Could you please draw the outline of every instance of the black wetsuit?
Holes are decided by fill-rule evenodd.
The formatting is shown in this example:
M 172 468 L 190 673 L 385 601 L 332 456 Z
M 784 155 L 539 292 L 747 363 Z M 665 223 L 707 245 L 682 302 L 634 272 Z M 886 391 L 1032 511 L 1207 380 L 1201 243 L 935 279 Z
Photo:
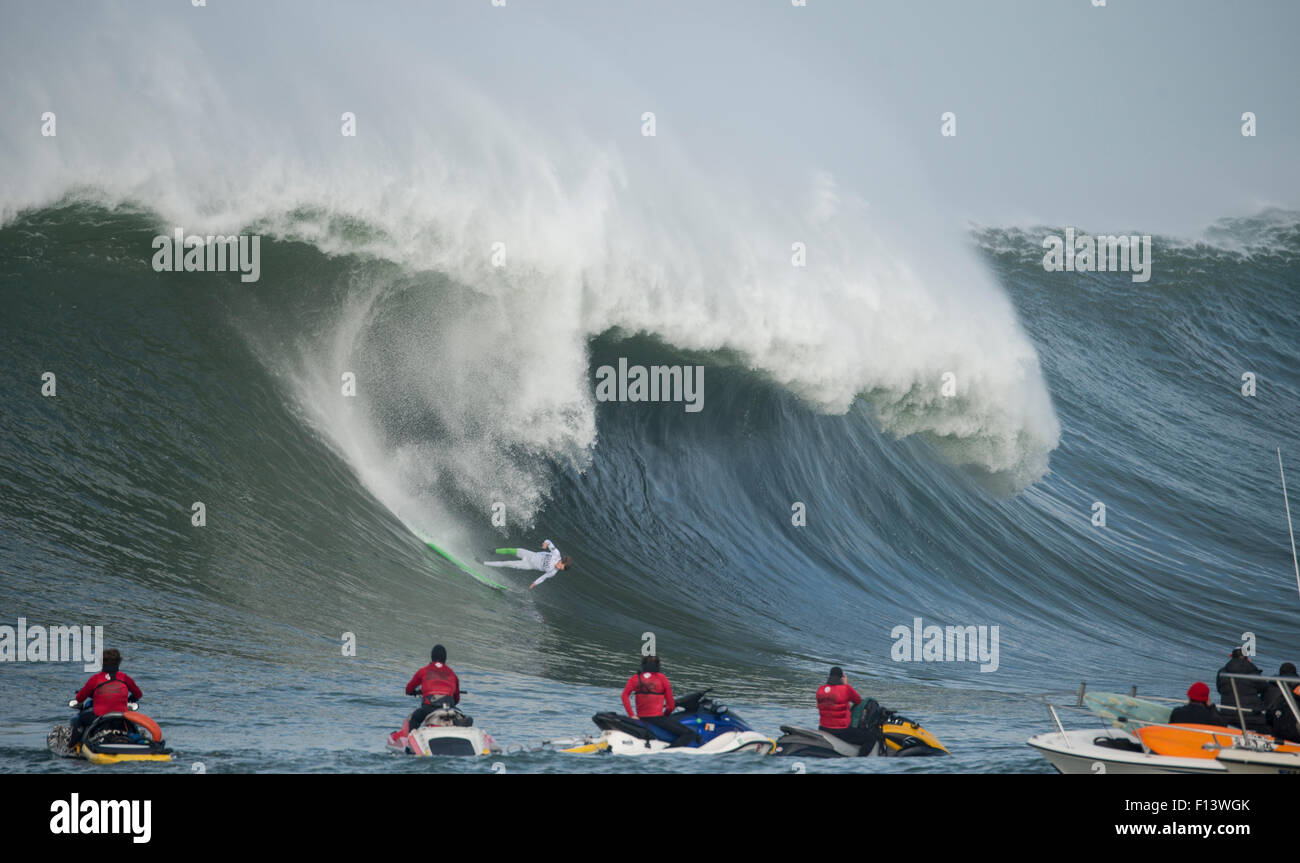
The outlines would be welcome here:
M 652 725 L 677 736 L 670 744 L 670 747 L 688 746 L 697 739 L 697 733 L 684 725 L 678 720 L 671 716 L 641 716 L 639 720 L 648 725 Z
M 1235 682 L 1237 692 L 1241 694 L 1242 702 L 1240 706 L 1246 709 L 1259 709 L 1263 706 L 1261 700 L 1268 686 L 1267 682 L 1226 679 L 1221 676 L 1225 673 L 1259 675 L 1263 672 L 1246 657 L 1232 657 L 1216 676 L 1216 687 L 1220 695 L 1220 701 L 1223 706 L 1238 706 L 1232 690 Z
M 97 718 L 92 705 L 88 704 L 83 709 L 79 711 L 70 724 L 71 730 L 71 734 L 69 740 L 69 745 L 75 745 L 80 742 L 85 731 Z
M 860 753 L 864 754 L 882 738 L 878 728 L 851 727 L 834 729 L 819 725 L 819 730 L 825 733 L 830 734 L 848 743 L 858 745 L 860 749 Z
M 1197 724 L 1221 726 L 1227 726 L 1225 721 L 1211 706 L 1200 702 L 1190 701 L 1186 704 L 1179 706 L 1172 711 L 1169 720 L 1170 724 Z
M 1300 725 L 1284 704 L 1279 712 L 1275 717 L 1271 717 L 1271 727 L 1275 736 L 1291 742 L 1300 743 Z
M 1265 710 L 1270 729 L 1274 735 L 1291 741 L 1300 742 L 1300 726 L 1283 697 L 1278 684 L 1270 684 L 1265 696 Z M 1300 696 L 1292 692 L 1292 699 L 1300 708 Z
M 1274 683 L 1270 683 L 1265 691 L 1263 699 L 1263 709 L 1270 714 L 1277 710 L 1288 710 L 1286 703 L 1281 691 L 1281 685 Z M 1300 704 L 1300 697 L 1292 691 L 1292 699 L 1295 700 Z M 1296 684 L 1292 683 L 1287 687 L 1292 690 Z

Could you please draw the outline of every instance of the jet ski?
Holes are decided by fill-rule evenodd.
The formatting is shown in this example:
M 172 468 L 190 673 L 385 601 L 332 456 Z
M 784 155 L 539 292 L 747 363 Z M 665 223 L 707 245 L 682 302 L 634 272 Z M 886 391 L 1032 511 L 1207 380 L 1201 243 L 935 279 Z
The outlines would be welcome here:
M 56 725 L 47 736 L 47 745 L 51 752 L 61 757 L 81 758 L 99 765 L 143 761 L 172 761 L 171 750 L 166 747 L 159 725 L 150 717 L 138 711 L 137 702 L 128 702 L 128 711 L 108 713 L 97 717 L 84 731 L 81 741 L 75 744 L 71 743 L 72 729 L 68 724 Z M 69 701 L 69 707 L 78 708 L 78 701 Z M 87 698 L 86 708 L 93 706 L 91 700 Z
M 690 693 L 677 701 L 677 709 L 670 715 L 686 727 L 696 731 L 697 741 L 689 746 L 670 747 L 676 736 L 658 727 L 616 712 L 597 713 L 591 718 L 602 733 L 573 741 L 556 741 L 551 744 L 560 747 L 562 752 L 580 754 L 607 752 L 623 755 L 642 755 L 666 752 L 688 754 L 719 754 L 741 752 L 769 754 L 774 746 L 772 739 L 753 730 L 724 704 L 710 697 L 710 689 Z
M 814 758 L 859 757 L 885 756 L 900 757 L 947 755 L 948 751 L 935 737 L 914 721 L 881 707 L 874 699 L 865 699 L 852 711 L 851 726 L 857 728 L 871 728 L 876 730 L 870 743 L 862 745 L 850 743 L 828 732 L 788 725 L 781 725 L 782 736 L 776 741 L 774 754 L 780 756 Z
M 453 705 L 433 710 L 424 719 L 419 727 L 412 732 L 409 728 L 409 717 L 403 724 L 401 729 L 390 734 L 387 741 L 387 748 L 395 752 L 419 756 L 443 755 L 448 756 L 475 756 L 499 754 L 500 751 L 491 735 L 482 729 L 473 726 L 473 719 Z

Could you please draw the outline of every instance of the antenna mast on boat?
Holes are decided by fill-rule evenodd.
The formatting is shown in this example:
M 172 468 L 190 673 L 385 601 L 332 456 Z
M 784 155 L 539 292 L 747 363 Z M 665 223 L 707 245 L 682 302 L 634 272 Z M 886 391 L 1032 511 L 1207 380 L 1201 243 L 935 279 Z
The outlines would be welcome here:
M 1296 571 L 1298 592 L 1300 589 L 1300 558 L 1297 558 L 1295 541 L 1285 483 L 1285 477 L 1280 449 L 1279 446 L 1278 451 L 1279 467 L 1284 495 L 1284 503 L 1286 510 L 1291 546 L 1293 554 L 1293 562 Z

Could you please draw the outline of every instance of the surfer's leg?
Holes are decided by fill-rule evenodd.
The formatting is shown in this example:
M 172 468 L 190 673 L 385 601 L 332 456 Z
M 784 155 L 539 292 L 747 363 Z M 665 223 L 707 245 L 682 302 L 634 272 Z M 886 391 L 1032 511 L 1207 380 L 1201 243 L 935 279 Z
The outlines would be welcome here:
M 509 561 L 485 561 L 484 565 L 489 566 L 522 569 L 536 569 L 531 562 L 523 560 L 513 560 Z
M 512 549 L 495 549 L 496 553 L 508 553 L 516 555 L 518 559 L 513 561 L 484 561 L 485 565 L 510 568 L 545 570 L 545 566 L 539 563 L 538 558 L 545 556 L 540 552 L 536 552 L 521 548 Z
M 518 550 L 515 548 L 498 548 L 493 550 L 495 554 L 502 555 L 515 556 Z

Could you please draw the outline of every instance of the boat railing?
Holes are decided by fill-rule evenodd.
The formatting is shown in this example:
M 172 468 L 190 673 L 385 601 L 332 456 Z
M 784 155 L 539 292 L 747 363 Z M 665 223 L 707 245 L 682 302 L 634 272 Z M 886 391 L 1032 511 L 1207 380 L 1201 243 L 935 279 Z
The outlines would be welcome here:
M 1205 735 L 1210 739 L 1202 745 L 1202 749 L 1224 749 L 1217 736 L 1230 731 L 1228 726 L 1213 729 L 1203 728 L 1193 728 L 1187 725 L 1155 722 L 1140 720 L 1130 720 L 1134 726 L 1142 728 L 1170 728 L 1185 733 Z M 1272 749 L 1275 745 L 1273 737 L 1242 728 L 1240 737 L 1234 736 L 1232 745 L 1226 748 L 1240 748 L 1256 750 Z M 1148 754 L 1153 754 L 1141 734 L 1134 734 Z
M 1042 702 L 1048 711 L 1064 744 L 1067 749 L 1074 749 L 1073 745 L 1061 719 L 1058 710 L 1066 710 L 1084 714 L 1090 719 L 1097 719 L 1102 718 L 1100 714 L 1087 707 L 1078 705 L 1062 705 L 1054 704 L 1044 697 Z M 1156 725 L 1157 723 L 1134 719 L 1126 719 L 1125 723 L 1129 725 Z M 1140 735 L 1132 735 L 1147 754 L 1152 752 Z M 1102 730 L 1108 732 L 1116 728 L 1112 722 L 1102 726 Z M 1122 731 L 1127 734 L 1127 730 Z
M 1228 729 L 1227 725 L 1220 729 L 1202 729 L 1129 717 L 1124 720 L 1127 729 L 1116 729 L 1127 733 L 1131 730 L 1154 727 L 1175 729 L 1185 733 L 1201 734 L 1209 738 L 1202 748 L 1223 748 L 1214 735 L 1225 733 Z M 1100 718 L 1099 714 L 1085 707 L 1076 707 L 1072 705 L 1057 705 L 1045 700 L 1044 705 L 1047 709 L 1066 748 L 1074 749 L 1060 716 L 1059 710 L 1069 710 L 1087 714 L 1091 718 Z M 1240 737 L 1234 739 L 1232 748 L 1239 748 L 1260 751 L 1269 751 L 1275 747 L 1275 741 L 1273 737 L 1242 729 Z M 1130 735 L 1141 746 L 1144 753 L 1154 754 L 1141 734 L 1131 733 Z M 1103 730 L 1109 731 L 1116 727 L 1112 724 L 1103 725 Z
M 1248 680 L 1256 683 L 1263 682 L 1276 684 L 1284 702 L 1300 728 L 1300 709 L 1294 696 L 1293 690 L 1300 682 L 1300 678 L 1287 676 L 1272 676 L 1223 672 L 1219 676 L 1229 680 L 1233 692 L 1234 700 L 1240 723 L 1244 730 L 1245 724 L 1244 713 L 1241 706 L 1241 699 L 1237 686 L 1237 680 Z
M 1047 710 L 1066 747 L 1072 749 L 1073 747 L 1059 714 L 1057 710 L 1066 710 L 1084 714 L 1090 719 L 1100 718 L 1098 714 L 1087 707 L 1065 704 L 1053 704 L 1046 694 L 1041 697 L 1041 702 Z
M 1062 739 L 1068 748 L 1073 748 L 1057 713 L 1055 706 L 1050 703 L 1045 702 L 1048 710 L 1061 735 Z
M 1075 707 L 1084 708 L 1084 698 L 1087 692 L 1087 681 L 1081 683 L 1079 689 L 1075 692 L 1076 702 Z M 1181 699 L 1157 696 L 1142 695 L 1141 698 L 1146 701 L 1167 702 L 1173 704 L 1183 704 Z M 1130 687 L 1129 697 L 1138 697 L 1137 692 L 1138 687 L 1135 685 Z

